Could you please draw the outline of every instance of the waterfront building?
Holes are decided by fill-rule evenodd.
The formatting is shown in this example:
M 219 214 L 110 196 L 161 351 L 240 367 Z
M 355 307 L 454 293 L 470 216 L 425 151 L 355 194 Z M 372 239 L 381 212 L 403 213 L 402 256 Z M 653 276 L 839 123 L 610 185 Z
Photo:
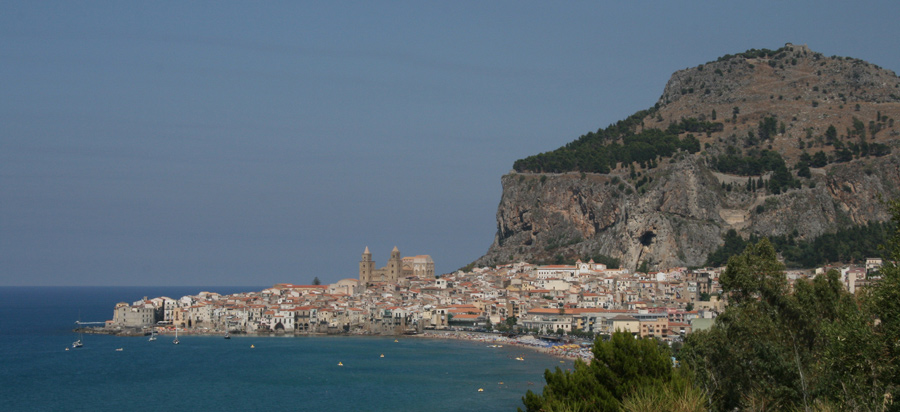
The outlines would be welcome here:
M 152 305 L 138 305 L 132 306 L 125 302 L 120 302 L 115 307 L 113 320 L 112 324 L 117 327 L 127 327 L 140 328 L 154 325 L 156 321 L 156 312 Z

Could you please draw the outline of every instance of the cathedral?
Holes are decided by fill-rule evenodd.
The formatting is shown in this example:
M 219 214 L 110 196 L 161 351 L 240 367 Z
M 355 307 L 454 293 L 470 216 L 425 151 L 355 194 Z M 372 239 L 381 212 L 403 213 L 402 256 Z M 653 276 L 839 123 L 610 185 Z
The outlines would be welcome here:
M 375 263 L 372 259 L 372 255 L 367 246 L 363 252 L 359 267 L 359 283 L 360 287 L 367 287 L 375 283 L 383 282 L 388 283 L 397 283 L 401 278 L 412 277 L 416 277 L 430 279 L 434 279 L 434 263 L 429 255 L 420 255 L 412 257 L 401 258 L 399 249 L 395 246 L 392 251 L 390 257 L 386 266 L 379 269 L 375 269 Z

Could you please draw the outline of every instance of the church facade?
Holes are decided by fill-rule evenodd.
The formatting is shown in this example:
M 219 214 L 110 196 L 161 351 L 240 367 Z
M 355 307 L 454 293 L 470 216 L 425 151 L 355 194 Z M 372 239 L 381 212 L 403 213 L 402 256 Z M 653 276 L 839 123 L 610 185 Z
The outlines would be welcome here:
M 422 278 L 434 278 L 434 264 L 430 256 L 426 255 L 421 255 L 410 258 L 402 258 L 399 249 L 395 246 L 386 265 L 380 269 L 376 269 L 374 261 L 368 247 L 366 247 L 359 264 L 359 283 L 360 287 L 367 287 L 375 283 L 396 283 L 402 278 L 412 276 L 416 276 Z

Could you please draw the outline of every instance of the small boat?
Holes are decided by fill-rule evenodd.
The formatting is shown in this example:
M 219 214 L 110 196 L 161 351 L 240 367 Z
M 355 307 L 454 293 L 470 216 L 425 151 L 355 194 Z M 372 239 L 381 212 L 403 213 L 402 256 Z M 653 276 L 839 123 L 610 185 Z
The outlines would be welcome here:
M 123 351 L 123 348 L 118 348 L 114 350 L 120 352 Z
M 483 388 L 479 388 L 478 391 L 479 392 L 483 392 L 484 391 Z
M 338 366 L 344 366 L 341 361 L 340 363 L 339 361 Z
M 175 331 L 175 337 L 173 341 L 174 344 L 178 345 L 180 343 L 178 339 L 178 329 L 176 326 Z
M 383 358 L 384 358 L 384 354 L 381 354 L 380 357 Z
M 255 344 L 254 346 L 252 343 L 250 348 L 255 348 Z
M 75 322 L 77 323 L 75 324 L 79 326 L 79 339 L 72 343 L 72 348 L 79 348 L 83 347 L 83 329 L 81 329 L 81 323 L 80 318 L 81 320 L 80 312 L 79 314 L 79 320 Z
M 150 336 L 148 340 L 149 341 L 153 341 L 157 340 L 157 333 L 154 329 L 154 331 L 152 331 Z
M 224 339 L 231 339 L 231 337 L 229 333 L 227 331 L 224 336 Z

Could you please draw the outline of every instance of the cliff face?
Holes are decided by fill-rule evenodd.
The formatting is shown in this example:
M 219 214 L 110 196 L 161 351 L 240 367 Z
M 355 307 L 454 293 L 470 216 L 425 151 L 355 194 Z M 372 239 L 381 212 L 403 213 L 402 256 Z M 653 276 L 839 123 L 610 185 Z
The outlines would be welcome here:
M 900 157 L 893 118 L 900 117 L 900 79 L 891 72 L 854 59 L 826 58 L 800 45 L 778 50 L 780 57 L 730 58 L 674 73 L 660 100 L 657 111 L 646 118 L 641 126 L 665 128 L 669 121 L 689 117 L 715 120 L 725 118 L 724 130 L 698 137 L 706 150 L 693 154 L 681 152 L 651 168 L 630 170 L 635 165 L 622 165 L 608 174 L 579 173 L 549 174 L 536 171 L 513 173 L 502 177 L 503 194 L 497 213 L 497 235 L 486 255 L 476 261 L 476 265 L 492 265 L 515 261 L 547 261 L 604 255 L 619 259 L 623 267 L 634 269 L 645 261 L 654 269 L 703 265 L 707 255 L 721 245 L 723 232 L 735 228 L 740 234 L 774 235 L 791 234 L 810 239 L 849 225 L 889 219 L 878 198 L 900 197 Z M 714 172 L 711 158 L 728 150 L 743 150 L 761 118 L 776 117 L 781 123 L 779 133 L 766 142 L 764 149 L 777 151 L 791 168 L 803 152 L 822 151 L 833 157 L 836 149 L 819 138 L 830 125 L 848 133 L 839 137 L 849 145 L 859 137 L 850 130 L 852 122 L 866 121 L 877 112 L 877 122 L 870 122 L 868 140 L 891 146 L 893 153 L 882 157 L 856 156 L 854 160 L 813 168 L 801 187 L 770 195 L 764 190 L 744 190 L 750 179 L 758 180 L 767 176 L 737 176 Z
M 784 235 L 796 232 L 802 238 L 812 238 L 848 225 L 887 220 L 889 216 L 879 202 L 879 195 L 889 198 L 900 196 L 900 156 L 892 155 L 879 158 L 859 160 L 814 171 L 815 188 L 806 187 L 777 195 L 739 193 L 723 189 L 720 183 L 736 179 L 710 171 L 698 157 L 689 157 L 657 168 L 649 173 L 654 178 L 642 194 L 622 179 L 617 185 L 609 175 L 582 175 L 575 173 L 554 175 L 510 174 L 502 177 L 503 193 L 497 214 L 498 232 L 487 254 L 477 261 L 476 265 L 491 265 L 514 261 L 548 261 L 560 256 L 589 258 L 600 254 L 620 259 L 622 266 L 633 269 L 645 261 L 657 268 L 703 265 L 707 255 L 721 245 L 723 232 L 734 228 L 741 234 Z

